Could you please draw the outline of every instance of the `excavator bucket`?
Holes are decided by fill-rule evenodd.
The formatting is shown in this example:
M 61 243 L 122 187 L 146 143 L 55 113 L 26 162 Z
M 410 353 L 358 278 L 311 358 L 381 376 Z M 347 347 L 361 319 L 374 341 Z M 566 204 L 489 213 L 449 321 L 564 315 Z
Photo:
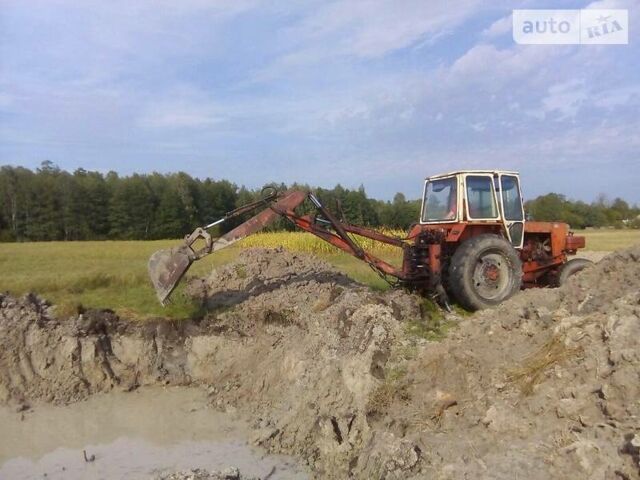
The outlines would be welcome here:
M 214 241 L 211 238 L 204 228 L 199 228 L 186 238 L 184 244 L 178 247 L 157 251 L 151 257 L 148 264 L 149 275 L 156 292 L 158 298 L 163 305 L 176 287 L 193 262 L 215 251 L 225 248 L 246 237 L 260 230 L 280 216 L 280 211 L 288 211 L 293 209 L 305 200 L 307 193 L 300 191 L 291 191 L 282 194 L 278 201 L 272 204 L 271 208 L 267 208 L 250 219 Z M 206 246 L 199 250 L 193 250 L 193 244 L 200 238 L 205 240 Z
M 149 274 L 157 296 L 160 302 L 164 305 L 166 301 L 188 269 L 193 261 L 190 255 L 191 250 L 186 244 L 175 248 L 160 250 L 154 253 L 150 258 L 148 265 Z

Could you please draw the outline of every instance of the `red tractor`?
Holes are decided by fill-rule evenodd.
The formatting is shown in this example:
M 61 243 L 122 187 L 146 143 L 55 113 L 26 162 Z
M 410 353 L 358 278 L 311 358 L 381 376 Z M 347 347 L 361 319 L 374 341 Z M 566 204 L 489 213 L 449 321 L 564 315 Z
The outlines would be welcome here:
M 156 252 L 149 261 L 150 276 L 161 303 L 165 302 L 193 261 L 230 245 L 258 231 L 278 217 L 286 218 L 299 228 L 317 236 L 367 263 L 392 284 L 431 296 L 448 308 L 450 296 L 467 309 L 476 310 L 499 304 L 522 288 L 561 285 L 569 276 L 591 264 L 586 259 L 567 259 L 585 245 L 584 237 L 574 236 L 566 223 L 526 221 L 518 173 L 494 170 L 467 170 L 429 177 L 425 181 L 420 221 L 411 227 L 406 238 L 391 237 L 369 228 L 349 224 L 336 218 L 312 193 L 300 191 L 277 192 L 269 188 L 262 199 L 228 213 L 224 218 L 196 230 L 185 238 L 184 244 L 176 248 Z M 363 250 L 357 243 L 357 236 L 366 237 L 402 248 L 403 260 L 399 268 Z M 262 212 L 215 240 L 207 233 L 208 229 L 231 218 L 262 207 Z M 294 210 L 308 200 L 316 214 L 299 215 Z M 195 247 L 199 239 L 204 242 L 200 248 Z

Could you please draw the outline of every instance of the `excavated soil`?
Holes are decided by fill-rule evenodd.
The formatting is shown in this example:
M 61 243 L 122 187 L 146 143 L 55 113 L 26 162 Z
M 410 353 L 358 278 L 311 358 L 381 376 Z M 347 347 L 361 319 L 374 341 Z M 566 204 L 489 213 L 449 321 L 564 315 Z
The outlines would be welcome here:
M 239 413 L 254 426 L 253 442 L 273 452 L 298 455 L 318 478 L 419 478 L 640 479 L 640 246 L 607 256 L 595 266 L 580 273 L 563 288 L 526 291 L 497 308 L 472 315 L 443 315 L 418 297 L 397 291 L 379 293 L 353 282 L 322 260 L 281 250 L 248 250 L 236 261 L 189 285 L 189 291 L 209 307 L 206 318 L 196 321 L 132 323 L 107 311 L 91 311 L 66 319 L 57 319 L 51 306 L 34 295 L 18 299 L 7 296 L 0 298 L 0 402 L 23 406 L 37 400 L 59 403 L 75 402 L 97 392 L 134 389 L 144 385 L 206 385 L 214 407 Z

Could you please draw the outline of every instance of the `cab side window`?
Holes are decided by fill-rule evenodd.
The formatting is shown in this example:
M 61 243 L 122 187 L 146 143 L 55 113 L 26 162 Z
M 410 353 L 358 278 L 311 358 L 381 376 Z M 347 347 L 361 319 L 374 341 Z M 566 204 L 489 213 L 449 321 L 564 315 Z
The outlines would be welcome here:
M 493 219 L 498 217 L 493 187 L 493 181 L 491 177 L 485 176 L 470 176 L 466 176 L 466 189 L 469 212 L 471 219 Z

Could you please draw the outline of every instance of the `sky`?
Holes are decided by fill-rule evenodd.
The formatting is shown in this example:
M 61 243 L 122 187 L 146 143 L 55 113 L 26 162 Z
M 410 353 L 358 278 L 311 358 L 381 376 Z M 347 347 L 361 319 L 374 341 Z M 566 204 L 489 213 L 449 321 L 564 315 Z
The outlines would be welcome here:
M 591 202 L 601 193 L 640 204 L 640 0 L 569 1 L 391 0 L 302 1 L 218 0 L 95 1 L 85 0 L 0 0 L 0 163 L 36 168 L 46 159 L 69 171 L 79 168 L 124 174 L 185 171 L 200 178 L 222 178 L 254 188 L 272 181 L 331 187 L 338 183 L 353 188 L 363 184 L 371 197 L 389 199 L 400 190 L 410 199 L 421 196 L 423 177 L 452 170 L 475 168 L 520 170 L 526 198 L 553 191 Z M 629 45 L 517 45 L 512 38 L 511 10 L 526 8 L 629 8 Z

